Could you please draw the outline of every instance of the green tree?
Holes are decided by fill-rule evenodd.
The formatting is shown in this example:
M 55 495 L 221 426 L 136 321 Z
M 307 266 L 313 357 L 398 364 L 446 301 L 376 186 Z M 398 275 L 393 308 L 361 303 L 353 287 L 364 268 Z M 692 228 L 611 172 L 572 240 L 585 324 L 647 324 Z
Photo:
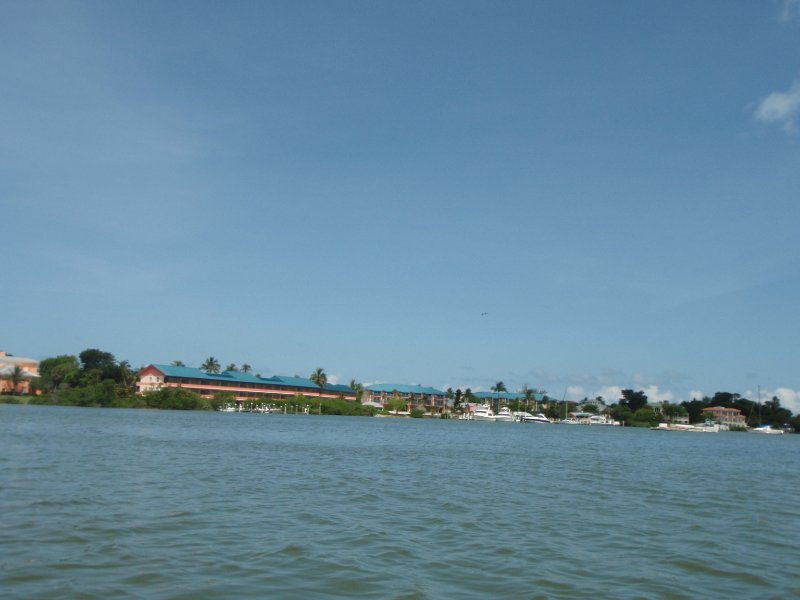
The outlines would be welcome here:
M 365 389 L 363 385 L 355 380 L 355 379 L 351 379 L 349 386 L 355 393 L 357 402 L 361 404 Z
M 328 379 L 327 376 L 322 368 L 316 368 L 309 378 L 313 383 L 319 387 L 319 396 L 321 397 L 322 390 L 327 384 Z
M 237 371 L 237 365 L 234 363 L 230 363 L 230 364 L 226 366 L 225 370 L 228 371 Z
M 520 394 L 521 394 L 524 400 L 525 404 L 525 410 L 527 411 L 531 400 L 534 398 L 535 391 L 526 384 L 524 384 L 520 390 Z
M 508 391 L 505 385 L 502 381 L 498 381 L 491 388 L 492 391 L 498 394 L 498 396 L 494 405 L 495 410 L 499 410 L 500 400 L 499 394 Z
M 112 353 L 93 348 L 85 350 L 79 354 L 79 359 L 81 364 L 80 373 L 80 386 L 87 386 L 107 380 L 111 380 L 121 384 L 123 376 L 121 369 Z
M 396 416 L 399 411 L 407 409 L 407 403 L 405 399 L 401 398 L 400 394 L 395 390 L 392 394 L 387 403 L 389 409 L 393 411 Z
M 26 374 L 24 370 L 18 365 L 14 365 L 13 369 L 10 372 L 6 377 L 11 385 L 10 393 L 14 395 L 18 394 L 20 385 L 26 378 Z
M 172 361 L 171 365 L 177 367 L 185 367 L 185 363 L 183 361 L 179 360 L 176 360 Z
M 633 413 L 647 405 L 647 395 L 642 391 L 635 391 L 631 389 L 625 389 L 621 391 L 620 405 L 623 404 Z
M 42 360 L 39 364 L 39 385 L 45 392 L 52 392 L 62 387 L 77 383 L 80 367 L 77 357 L 72 355 L 59 355 L 59 356 Z
M 249 373 L 252 369 L 251 365 L 244 363 L 241 367 L 241 371 L 244 373 Z
M 214 374 L 219 373 L 220 367 L 220 363 L 212 355 L 205 360 L 200 368 L 210 374 Z

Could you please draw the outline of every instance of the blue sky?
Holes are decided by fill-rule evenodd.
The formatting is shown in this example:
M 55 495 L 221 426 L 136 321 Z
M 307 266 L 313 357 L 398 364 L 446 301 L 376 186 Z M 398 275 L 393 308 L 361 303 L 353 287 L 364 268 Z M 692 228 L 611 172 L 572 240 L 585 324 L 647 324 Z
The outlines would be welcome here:
M 786 405 L 800 413 L 798 355 L 800 267 L 797 245 L 800 190 L 800 1 L 550 2 L 459 2 L 0 2 L 0 220 L 6 257 L 0 304 L 0 349 L 39 359 L 97 346 L 137 365 L 179 359 L 196 367 L 210 354 L 225 364 L 247 362 L 263 374 L 306 374 L 321 366 L 337 381 L 389 382 L 486 389 L 500 379 L 512 390 L 525 384 L 574 399 L 601 394 L 613 400 L 619 388 L 646 389 L 652 398 L 678 401 L 717 391 L 778 393 Z

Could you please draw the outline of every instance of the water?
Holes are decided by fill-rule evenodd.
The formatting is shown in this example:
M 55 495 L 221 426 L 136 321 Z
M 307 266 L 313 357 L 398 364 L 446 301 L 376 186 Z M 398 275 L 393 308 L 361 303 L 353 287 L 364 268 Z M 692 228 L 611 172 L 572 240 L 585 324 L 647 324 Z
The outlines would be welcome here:
M 675 433 L 600 427 L 532 425 L 446 421 L 93 409 L 0 405 L 0 594 L 4 598 L 404 598 L 783 598 L 800 596 L 800 512 L 797 501 L 800 466 L 800 436 Z

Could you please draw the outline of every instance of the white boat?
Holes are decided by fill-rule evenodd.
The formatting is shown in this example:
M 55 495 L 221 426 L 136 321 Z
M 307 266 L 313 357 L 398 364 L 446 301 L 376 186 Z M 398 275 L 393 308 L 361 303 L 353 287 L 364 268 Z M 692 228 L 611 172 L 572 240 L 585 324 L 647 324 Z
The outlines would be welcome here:
M 472 414 L 472 420 L 485 421 L 495 421 L 496 417 L 491 408 L 488 404 L 486 404 L 475 407 L 474 411 Z
M 685 432 L 708 433 L 717 433 L 721 431 L 719 423 L 707 422 L 703 424 L 692 425 L 688 424 L 679 424 L 665 423 L 661 422 L 657 427 L 652 427 L 649 429 L 656 431 L 676 431 Z
M 521 419 L 525 423 L 533 423 L 548 424 L 552 424 L 552 421 L 545 416 L 543 413 L 538 413 L 534 415 L 525 416 Z
M 501 407 L 498 412 L 495 416 L 495 421 L 502 422 L 511 422 L 515 421 L 514 416 L 508 407 Z
M 569 418 L 558 421 L 558 424 L 566 424 L 571 425 L 580 424 L 576 420 Z
M 588 422 L 591 425 L 617 426 L 621 424 L 617 421 L 613 421 L 606 415 L 593 415 L 589 417 Z
M 768 425 L 760 425 L 762 426 L 755 427 L 749 430 L 750 433 L 762 434 L 771 435 L 781 435 L 785 432 L 780 429 L 775 429 Z

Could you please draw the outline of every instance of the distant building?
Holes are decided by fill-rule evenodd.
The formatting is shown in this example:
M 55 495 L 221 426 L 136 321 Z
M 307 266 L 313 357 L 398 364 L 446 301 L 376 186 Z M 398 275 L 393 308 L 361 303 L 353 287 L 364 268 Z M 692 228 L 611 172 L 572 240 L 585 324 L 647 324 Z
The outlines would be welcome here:
M 197 368 L 152 364 L 139 371 L 136 386 L 137 393 L 144 393 L 168 387 L 183 388 L 208 397 L 220 392 L 228 392 L 233 394 L 237 401 L 285 400 L 299 394 L 311 397 L 334 398 L 342 397 L 347 400 L 355 401 L 356 397 L 354 390 L 347 386 L 328 384 L 321 389 L 309 379 L 298 377 L 275 376 L 267 378 L 239 371 L 225 371 L 221 373 L 209 373 Z
M 446 412 L 449 407 L 448 399 L 445 392 L 434 388 L 417 385 L 395 384 L 376 384 L 365 387 L 363 403 L 375 403 L 387 408 L 391 399 L 398 398 L 406 401 L 406 410 L 418 408 L 432 414 Z
M 747 423 L 746 417 L 742 414 L 740 410 L 734 408 L 718 407 L 710 407 L 703 409 L 702 414 L 708 419 L 710 419 L 719 424 L 736 427 L 746 427 Z
M 473 396 L 483 404 L 489 404 L 495 408 L 498 408 L 500 404 L 507 404 L 514 401 L 521 402 L 524 408 L 525 398 L 524 394 L 512 392 L 473 392 Z M 528 403 L 528 408 L 534 408 L 538 411 L 538 404 L 545 401 L 545 394 L 537 393 L 533 393 Z
M 0 351 L 0 393 L 15 393 L 26 394 L 30 393 L 30 383 L 32 379 L 39 377 L 38 368 L 38 362 L 34 359 L 14 356 L 4 351 Z M 9 379 L 14 373 L 15 367 L 19 367 L 22 372 L 22 378 L 17 384 L 15 389 L 13 382 Z

